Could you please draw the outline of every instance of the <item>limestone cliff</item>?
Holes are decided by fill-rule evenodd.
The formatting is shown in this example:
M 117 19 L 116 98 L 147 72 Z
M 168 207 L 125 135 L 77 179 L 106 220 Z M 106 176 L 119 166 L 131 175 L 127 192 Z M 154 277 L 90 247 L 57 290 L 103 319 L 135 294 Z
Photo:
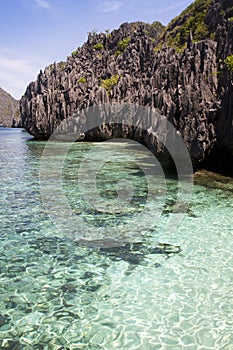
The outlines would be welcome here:
M 0 89 L 0 125 L 7 127 L 19 127 L 23 124 L 21 124 L 21 119 L 19 109 L 19 101 L 15 100 L 12 96 L 1 88 Z
M 157 22 L 152 25 L 139 22 L 130 24 L 126 23 L 112 33 L 90 34 L 86 43 L 69 57 L 66 62 L 54 63 L 40 72 L 36 81 L 29 84 L 20 104 L 21 112 L 24 128 L 38 139 L 47 139 L 51 134 L 60 121 L 87 107 L 97 104 L 119 102 L 128 102 L 153 107 L 163 115 L 174 125 L 181 135 L 190 151 L 191 157 L 195 165 L 201 163 L 217 150 L 229 149 L 229 154 L 233 154 L 233 131 L 232 127 L 233 109 L 233 101 L 232 86 L 233 74 L 224 61 L 228 56 L 232 55 L 233 29 L 233 0 L 208 0 L 202 17 L 198 35 L 190 18 L 195 17 L 196 11 L 207 1 L 198 0 L 165 28 Z M 105 128 L 85 135 L 86 139 L 96 140 L 107 137 Z M 177 39 L 177 33 L 184 29 L 184 39 Z M 122 127 L 122 137 L 126 136 Z

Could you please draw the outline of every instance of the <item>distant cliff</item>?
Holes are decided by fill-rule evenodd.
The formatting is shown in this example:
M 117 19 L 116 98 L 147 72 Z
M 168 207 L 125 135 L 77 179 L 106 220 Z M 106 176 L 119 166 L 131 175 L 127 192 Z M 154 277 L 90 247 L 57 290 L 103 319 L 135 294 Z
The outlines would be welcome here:
M 86 43 L 63 62 L 53 64 L 41 71 L 36 81 L 29 84 L 20 103 L 20 107 L 24 128 L 38 139 L 48 139 L 55 127 L 62 120 L 87 107 L 97 104 L 117 102 L 127 102 L 154 107 L 174 125 L 184 140 L 190 152 L 194 165 L 201 164 L 212 156 L 217 155 L 221 159 L 221 152 L 233 156 L 233 75 L 231 64 L 233 49 L 233 0 L 197 0 L 165 28 L 157 21 L 151 25 L 140 22 L 123 24 L 119 29 L 109 33 L 91 33 Z M 104 139 L 106 128 L 84 136 L 88 140 Z M 122 128 L 122 137 L 126 136 Z
M 6 127 L 19 127 L 22 125 L 20 113 L 19 108 L 19 101 L 15 100 L 12 96 L 1 88 L 0 89 L 0 125 L 2 125 Z

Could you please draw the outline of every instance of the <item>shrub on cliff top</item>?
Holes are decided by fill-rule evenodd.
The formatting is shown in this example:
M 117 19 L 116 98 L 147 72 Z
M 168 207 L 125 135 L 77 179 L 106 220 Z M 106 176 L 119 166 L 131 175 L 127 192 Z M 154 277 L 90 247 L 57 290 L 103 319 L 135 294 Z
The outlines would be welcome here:
M 171 21 L 171 22 L 167 27 L 162 35 L 167 41 L 169 46 L 174 46 L 179 48 L 183 48 L 187 41 L 188 36 L 191 30 L 192 32 L 194 41 L 198 41 L 203 40 L 209 37 L 211 38 L 211 33 L 205 21 L 208 10 L 213 0 L 196 0 L 185 10 L 177 17 Z
M 71 53 L 72 56 L 75 57 L 78 51 L 78 49 L 74 51 Z

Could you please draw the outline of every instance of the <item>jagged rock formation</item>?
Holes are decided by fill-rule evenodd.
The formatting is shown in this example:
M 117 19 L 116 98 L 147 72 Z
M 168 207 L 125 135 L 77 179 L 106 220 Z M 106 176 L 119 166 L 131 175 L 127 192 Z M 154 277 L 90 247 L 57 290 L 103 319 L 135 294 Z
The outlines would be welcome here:
M 54 63 L 38 75 L 37 81 L 30 84 L 20 102 L 23 124 L 27 131 L 39 139 L 47 139 L 62 120 L 85 108 L 98 104 L 118 102 L 128 102 L 146 106 L 152 106 L 169 120 L 179 132 L 188 147 L 194 166 L 202 163 L 208 156 L 216 151 L 228 149 L 229 154 L 233 154 L 233 130 L 232 126 L 233 110 L 233 95 L 232 87 L 233 73 L 228 70 L 224 61 L 227 56 L 232 54 L 233 36 L 233 0 L 207 0 L 208 7 L 205 0 L 196 0 L 194 7 L 190 7 L 185 11 L 165 29 L 157 21 L 154 25 L 148 25 L 140 22 L 131 24 L 126 23 L 110 34 L 90 34 L 86 43 L 69 57 L 66 62 Z M 205 7 L 201 25 L 198 33 L 195 29 L 193 37 L 206 39 L 196 42 L 192 42 L 191 25 L 190 16 L 194 16 L 200 5 Z M 109 137 L 109 129 L 103 127 L 84 135 L 87 140 L 97 140 Z M 186 45 L 183 41 L 177 42 L 177 33 L 183 30 L 187 32 Z M 80 129 L 85 129 L 84 121 L 80 121 Z M 121 128 L 121 136 L 126 137 L 125 129 Z M 153 120 L 150 125 L 153 129 Z M 119 127 L 117 135 L 119 138 Z
M 7 127 L 21 127 L 22 124 L 21 121 L 20 113 L 19 108 L 19 101 L 15 100 L 12 96 L 1 88 L 0 89 L 0 125 Z

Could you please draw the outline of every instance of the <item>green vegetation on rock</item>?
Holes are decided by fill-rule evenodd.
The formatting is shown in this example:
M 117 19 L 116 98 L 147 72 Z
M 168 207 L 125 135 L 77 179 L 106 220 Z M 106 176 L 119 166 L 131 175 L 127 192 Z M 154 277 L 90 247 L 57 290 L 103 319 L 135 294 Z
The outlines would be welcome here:
M 62 61 L 58 63 L 58 65 L 60 69 L 64 69 L 65 68 L 65 64 L 67 64 L 63 61 Z
M 77 54 L 78 50 L 76 50 L 72 52 L 71 54 L 74 58 Z
M 77 82 L 78 83 L 86 83 L 87 81 L 85 77 L 80 77 Z
M 115 56 L 118 56 L 124 52 L 127 48 L 128 47 L 131 40 L 131 38 L 129 37 L 127 38 L 125 38 L 118 42 L 117 47 L 117 51 L 115 52 Z
M 94 49 L 98 51 L 102 50 L 104 47 L 105 46 L 101 43 L 98 43 L 94 45 Z
M 158 52 L 162 50 L 162 43 L 159 43 L 159 45 L 158 43 L 154 49 L 155 52 Z
M 233 54 L 228 56 L 227 56 L 225 60 L 224 61 L 225 65 L 226 64 L 229 71 L 233 72 Z
M 147 24 L 148 29 L 146 30 L 146 34 L 149 36 L 152 41 L 156 41 L 157 40 L 159 35 L 165 28 L 159 21 L 156 21 L 151 24 Z
M 206 22 L 206 18 L 207 12 L 213 0 L 196 0 L 185 10 L 177 17 L 171 21 L 161 36 L 164 41 L 166 41 L 169 46 L 173 46 L 179 48 L 184 48 L 187 42 L 188 37 L 191 30 L 193 37 L 193 41 L 199 41 L 208 38 L 214 39 L 214 33 L 210 32 Z
M 101 86 L 101 87 L 105 88 L 107 90 L 108 94 L 110 94 L 114 86 L 117 85 L 119 79 L 119 75 L 115 75 L 107 79 L 103 80 L 102 79 Z

